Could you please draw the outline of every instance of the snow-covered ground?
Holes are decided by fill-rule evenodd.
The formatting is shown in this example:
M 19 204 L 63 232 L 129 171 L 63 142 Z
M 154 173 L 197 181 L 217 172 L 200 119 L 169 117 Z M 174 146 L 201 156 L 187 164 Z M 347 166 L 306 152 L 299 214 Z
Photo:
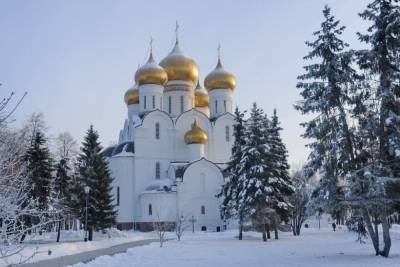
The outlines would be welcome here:
M 63 231 L 61 235 L 60 243 L 55 242 L 57 232 L 44 233 L 43 235 L 37 235 L 27 241 L 27 247 L 22 251 L 23 259 L 36 251 L 36 255 L 27 262 L 37 262 L 42 260 L 46 260 L 68 255 L 71 255 L 83 252 L 106 248 L 124 243 L 156 237 L 154 233 L 145 233 L 129 231 L 119 231 L 115 229 L 106 234 L 94 233 L 94 240 L 90 242 L 83 242 L 84 235 L 84 231 Z M 20 255 L 16 255 L 12 258 L 8 258 L 8 263 L 7 263 L 0 259 L 0 267 L 6 266 L 11 263 L 16 263 L 20 260 Z M 52 253 L 49 255 L 49 250 Z
M 400 232 L 396 226 L 393 230 L 391 256 L 388 258 L 378 257 L 374 255 L 372 247 L 368 239 L 366 244 L 355 243 L 356 235 L 340 228 L 336 233 L 329 228 L 321 229 L 304 229 L 301 237 L 295 237 L 288 233 L 281 233 L 279 240 L 270 240 L 264 243 L 260 239 L 260 233 L 246 233 L 245 240 L 239 241 L 234 238 L 237 232 L 228 231 L 221 233 L 185 233 L 182 241 L 171 240 L 165 243 L 162 249 L 157 242 L 149 245 L 130 249 L 125 253 L 117 254 L 113 256 L 102 256 L 87 264 L 79 263 L 73 267 L 98 267 L 102 266 L 135 267 L 145 266 L 150 267 L 189 267 L 194 266 L 198 267 L 215 266 L 222 267 L 226 266 L 233 267 L 237 266 L 262 267 L 298 266 L 327 267 L 339 266 L 352 267 L 374 267 L 378 266 L 393 267 L 400 267 Z

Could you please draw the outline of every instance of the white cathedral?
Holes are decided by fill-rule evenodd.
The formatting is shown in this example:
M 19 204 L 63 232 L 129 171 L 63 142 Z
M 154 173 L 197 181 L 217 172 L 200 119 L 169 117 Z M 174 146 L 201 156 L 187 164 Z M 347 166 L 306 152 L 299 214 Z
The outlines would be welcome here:
M 232 113 L 232 99 L 236 81 L 235 76 L 224 69 L 219 55 L 216 68 L 207 75 L 204 81 L 205 89 L 200 86 L 198 67 L 194 61 L 183 52 L 177 39 L 175 45 L 170 53 L 157 65 L 151 49 L 148 61 L 138 69 L 135 75 L 135 85 L 126 92 L 124 98 L 128 112 L 123 128 L 120 132 L 118 144 L 107 148 L 104 152 L 108 160 L 112 175 L 114 200 L 118 212 L 117 219 L 118 227 L 122 229 L 135 229 L 143 231 L 151 230 L 154 222 L 164 222 L 174 224 L 179 217 L 191 222 L 195 220 L 194 226 L 196 230 L 209 231 L 221 231 L 227 227 L 227 222 L 222 221 L 219 210 L 221 200 L 216 197 L 224 178 L 223 171 L 230 159 L 233 142 L 233 131 L 234 117 Z

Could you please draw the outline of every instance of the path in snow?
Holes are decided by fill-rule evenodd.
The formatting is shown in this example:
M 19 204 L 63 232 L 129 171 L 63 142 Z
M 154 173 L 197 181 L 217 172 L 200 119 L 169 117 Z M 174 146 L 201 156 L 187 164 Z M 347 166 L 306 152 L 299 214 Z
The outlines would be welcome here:
M 229 231 L 220 233 L 185 233 L 182 242 L 174 240 L 167 242 L 162 249 L 156 242 L 146 246 L 129 249 L 126 253 L 117 254 L 113 256 L 102 256 L 88 263 L 78 263 L 75 267 L 155 267 L 211 267 L 215 266 L 222 267 L 288 267 L 372 267 L 382 266 L 389 267 L 400 267 L 400 234 L 393 232 L 392 237 L 391 257 L 387 258 L 375 256 L 372 246 L 369 240 L 364 244 L 355 243 L 356 235 L 344 229 L 334 232 L 329 229 L 305 229 L 300 237 L 295 237 L 290 233 L 282 233 L 279 240 L 260 241 L 260 233 L 246 233 L 245 240 L 239 241 L 233 237 L 238 233 Z
M 112 255 L 125 252 L 130 248 L 137 247 L 149 244 L 153 242 L 158 242 L 158 239 L 148 239 L 146 240 L 141 240 L 117 245 L 107 248 L 84 252 L 72 255 L 60 257 L 48 260 L 44 260 L 36 263 L 29 263 L 20 266 L 23 267 L 61 267 L 76 264 L 82 262 L 88 262 L 98 257 L 105 255 Z

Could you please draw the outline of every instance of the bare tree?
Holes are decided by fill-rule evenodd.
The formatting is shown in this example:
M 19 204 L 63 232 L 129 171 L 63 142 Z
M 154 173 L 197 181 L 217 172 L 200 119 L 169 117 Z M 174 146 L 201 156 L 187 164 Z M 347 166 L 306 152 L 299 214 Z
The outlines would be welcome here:
M 164 242 L 165 242 L 165 237 L 167 232 L 173 230 L 174 228 L 174 223 L 170 222 L 162 221 L 160 215 L 160 214 L 157 209 L 155 213 L 156 217 L 156 221 L 155 221 L 152 223 L 154 231 L 157 233 L 157 236 L 159 240 L 160 248 L 162 247 Z
M 182 236 L 183 236 L 184 231 L 189 227 L 189 225 L 187 217 L 178 214 L 175 226 L 175 232 L 178 239 L 178 241 L 180 241 Z
M 36 254 L 36 250 L 32 251 L 29 255 L 21 252 L 27 247 L 22 241 L 27 235 L 31 235 L 40 230 L 51 222 L 50 215 L 48 211 L 39 210 L 37 200 L 31 198 L 29 193 L 30 185 L 27 178 L 24 174 L 24 165 L 22 159 L 25 150 L 19 134 L 13 131 L 0 128 L 0 134 L 2 142 L 0 144 L 0 235 L 0 258 L 8 264 L 17 264 L 22 263 L 28 260 Z
M 308 216 L 307 209 L 307 205 L 310 199 L 311 191 L 309 184 L 307 183 L 307 179 L 303 173 L 302 167 L 301 169 L 295 170 L 292 175 L 292 179 L 293 185 L 295 189 L 294 193 L 289 197 L 290 201 L 293 206 L 291 220 L 293 235 L 297 236 L 300 235 L 301 228 Z

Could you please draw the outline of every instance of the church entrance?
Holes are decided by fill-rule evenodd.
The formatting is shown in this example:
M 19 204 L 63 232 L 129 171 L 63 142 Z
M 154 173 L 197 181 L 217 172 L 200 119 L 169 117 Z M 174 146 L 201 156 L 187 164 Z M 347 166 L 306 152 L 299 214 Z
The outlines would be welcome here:
M 201 231 L 207 231 L 207 227 L 206 226 L 202 226 L 201 229 Z

